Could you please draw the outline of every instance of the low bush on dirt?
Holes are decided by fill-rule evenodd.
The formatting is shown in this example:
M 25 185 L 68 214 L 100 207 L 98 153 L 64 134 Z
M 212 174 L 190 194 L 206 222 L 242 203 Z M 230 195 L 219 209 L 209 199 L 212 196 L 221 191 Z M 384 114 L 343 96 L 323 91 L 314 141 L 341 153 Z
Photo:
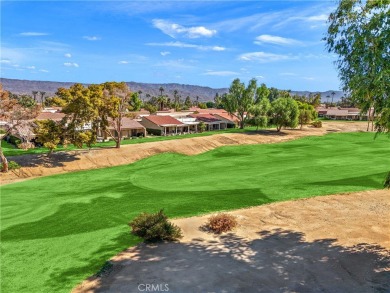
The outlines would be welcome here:
M 220 213 L 209 218 L 208 221 L 205 226 L 210 230 L 215 233 L 220 234 L 224 232 L 227 232 L 235 228 L 238 224 L 236 219 L 237 218 L 233 216 L 225 213 Z
M 9 161 L 8 164 L 8 170 L 14 170 L 19 169 L 22 167 L 19 164 L 14 161 Z M 0 163 L 0 171 L 2 168 L 2 163 Z
M 322 122 L 319 120 L 315 120 L 317 121 L 314 121 L 310 124 L 316 128 L 322 128 Z
M 167 216 L 163 213 L 163 209 L 158 212 L 153 214 L 143 213 L 138 216 L 132 221 L 129 224 L 132 230 L 131 233 L 137 236 L 143 238 L 147 242 L 163 241 L 164 240 L 170 241 L 174 241 L 182 238 L 182 233 L 180 228 L 169 221 Z

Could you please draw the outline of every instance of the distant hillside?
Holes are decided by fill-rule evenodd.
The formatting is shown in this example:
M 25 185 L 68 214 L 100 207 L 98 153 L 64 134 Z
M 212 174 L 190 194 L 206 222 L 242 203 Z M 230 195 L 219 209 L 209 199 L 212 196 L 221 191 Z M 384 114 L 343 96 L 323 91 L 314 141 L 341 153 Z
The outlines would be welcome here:
M 177 90 L 182 99 L 184 99 L 189 96 L 194 99 L 198 96 L 200 101 L 204 102 L 207 101 L 212 101 L 217 93 L 221 95 L 228 92 L 228 88 L 220 88 L 216 89 L 208 87 L 193 85 L 189 85 L 173 83 L 163 84 L 142 83 L 132 82 L 127 82 L 132 91 L 142 91 L 141 97 L 145 98 L 147 94 L 154 96 L 158 96 L 160 93 L 159 88 L 163 87 L 165 92 L 162 92 L 172 98 L 174 90 Z M 42 91 L 46 92 L 46 96 L 53 96 L 59 87 L 69 88 L 75 82 L 63 82 L 41 81 L 24 80 L 0 78 L 0 81 L 3 85 L 4 89 L 16 94 L 27 94 L 31 95 L 31 91 Z M 331 96 L 332 90 L 321 92 L 322 101 L 326 101 L 326 96 Z M 335 91 L 334 102 L 338 101 L 342 97 L 344 93 L 340 91 Z M 307 96 L 312 92 L 306 91 L 292 91 L 293 94 L 305 95 Z

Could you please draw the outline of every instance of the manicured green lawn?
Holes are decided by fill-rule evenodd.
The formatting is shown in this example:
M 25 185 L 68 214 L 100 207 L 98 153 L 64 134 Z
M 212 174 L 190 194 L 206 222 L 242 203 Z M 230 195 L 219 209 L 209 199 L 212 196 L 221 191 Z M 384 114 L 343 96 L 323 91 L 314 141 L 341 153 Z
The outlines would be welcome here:
M 383 136 L 373 140 L 373 134 L 365 133 L 328 134 L 323 137 L 307 137 L 294 141 L 278 144 L 222 147 L 197 156 L 187 156 L 175 154 L 164 154 L 148 158 L 130 165 L 52 176 L 8 185 L 1 187 L 1 272 L 2 292 L 69 292 L 73 286 L 97 271 L 107 259 L 129 246 L 139 241 L 130 235 L 127 224 L 134 216 L 144 211 L 153 212 L 163 208 L 170 217 L 190 216 L 215 211 L 234 209 L 291 199 L 343 192 L 382 188 L 383 179 L 390 168 L 390 140 Z
M 201 133 L 190 134 L 174 136 L 158 136 L 134 139 L 126 139 L 122 141 L 122 145 L 143 143 L 161 141 L 169 140 L 173 140 L 196 137 L 200 137 L 209 136 L 217 134 L 228 133 L 233 133 L 252 132 L 256 131 L 256 127 L 247 127 L 244 129 L 232 128 L 221 130 L 212 131 L 208 131 Z M 49 152 L 48 148 L 43 147 L 32 149 L 25 150 L 16 148 L 14 145 L 10 144 L 3 140 L 2 145 L 3 151 L 5 156 L 16 156 L 30 154 L 44 154 Z M 100 148 L 115 147 L 115 142 L 113 141 L 97 143 L 91 148 Z M 65 148 L 60 146 L 53 151 L 66 151 L 79 149 L 73 145 L 69 145 Z M 84 146 L 84 149 L 87 149 L 87 146 Z

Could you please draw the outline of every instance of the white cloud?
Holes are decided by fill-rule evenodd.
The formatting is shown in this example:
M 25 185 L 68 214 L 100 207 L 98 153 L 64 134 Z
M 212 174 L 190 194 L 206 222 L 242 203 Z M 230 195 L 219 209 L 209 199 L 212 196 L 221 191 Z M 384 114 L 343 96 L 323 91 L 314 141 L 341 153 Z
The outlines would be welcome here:
M 207 72 L 203 73 L 203 75 L 218 76 L 233 76 L 231 75 L 235 76 L 240 75 L 240 73 L 231 71 L 216 71 L 208 70 Z
M 171 69 L 190 69 L 195 67 L 191 65 L 190 65 L 183 59 L 179 59 L 177 60 L 169 60 L 160 62 L 154 65 L 154 66 L 161 67 L 165 67 Z
M 50 71 L 43 69 L 38 70 L 41 72 L 48 73 Z
M 84 36 L 83 39 L 85 39 L 89 41 L 96 41 L 101 40 L 101 38 L 96 36 Z
M 266 43 L 278 45 L 302 45 L 302 43 L 298 41 L 293 39 L 270 35 L 264 34 L 265 35 L 261 35 L 255 38 L 255 44 L 261 44 Z
M 159 53 L 163 56 L 166 56 L 170 54 L 172 54 L 168 51 L 164 51 L 162 52 Z
M 264 76 L 260 75 L 256 75 L 258 76 L 255 76 L 255 78 L 264 79 Z
M 330 15 L 324 14 L 320 14 L 322 15 L 315 15 L 304 18 L 304 20 L 312 22 L 319 21 L 327 21 L 329 16 Z
M 36 67 L 34 66 L 28 66 L 25 68 L 30 69 L 36 69 Z
M 146 45 L 151 46 L 164 46 L 169 47 L 188 48 L 192 48 L 205 51 L 222 51 L 226 50 L 226 48 L 219 46 L 206 46 L 191 44 L 190 44 L 177 41 L 175 42 L 155 43 L 146 43 Z
M 65 61 L 64 66 L 69 67 L 76 67 L 76 68 L 80 66 L 76 63 L 66 62 Z
M 244 61 L 255 61 L 261 63 L 266 63 L 286 60 L 297 59 L 297 57 L 289 55 L 285 55 L 269 53 L 261 52 L 253 52 L 249 53 L 241 54 L 238 58 L 239 60 Z
M 0 63 L 5 64 L 11 64 L 11 61 L 7 59 L 2 59 L 1 61 L 0 59 Z
M 64 57 L 69 58 L 73 57 L 72 56 L 70 53 L 66 53 L 65 55 L 64 53 Z
M 122 60 L 124 61 L 119 61 L 118 64 L 127 64 L 130 62 L 126 61 Z
M 165 20 L 159 19 L 155 19 L 151 22 L 153 22 L 153 26 L 160 30 L 164 33 L 174 38 L 181 36 L 189 38 L 210 37 L 214 36 L 217 32 L 216 30 L 209 29 L 203 26 L 185 27 L 181 25 L 173 23 L 170 22 Z
M 31 37 L 38 36 L 44 36 L 49 35 L 48 33 L 38 32 L 23 32 L 18 35 L 23 36 L 28 36 L 26 37 L 33 36 Z

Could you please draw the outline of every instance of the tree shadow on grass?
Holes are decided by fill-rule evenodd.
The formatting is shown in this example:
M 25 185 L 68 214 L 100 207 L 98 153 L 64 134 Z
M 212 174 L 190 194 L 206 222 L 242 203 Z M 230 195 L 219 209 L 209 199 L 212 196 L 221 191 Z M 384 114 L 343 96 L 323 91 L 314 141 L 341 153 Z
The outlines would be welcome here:
M 163 243 L 155 245 L 140 245 L 128 250 L 131 255 L 113 263 L 112 271 L 98 279 L 90 278 L 97 281 L 83 288 L 89 292 L 138 292 L 140 284 L 168 285 L 170 292 L 312 292 L 347 293 L 366 292 L 390 292 L 390 253 L 378 245 L 363 244 L 347 247 L 337 244 L 335 239 L 321 239 L 310 242 L 305 240 L 303 233 L 289 230 L 276 229 L 272 231 L 259 231 L 259 239 L 249 241 L 232 234 L 227 234 L 219 237 L 220 242 L 195 239 L 190 243 Z
M 60 167 L 64 166 L 64 163 L 79 160 L 78 156 L 83 151 L 64 152 L 55 152 L 49 156 L 46 154 L 29 154 L 17 156 L 11 156 L 7 158 L 11 161 L 14 161 L 23 167 L 37 167 L 42 166 L 48 168 Z
M 372 174 L 364 176 L 345 178 L 336 180 L 322 181 L 313 182 L 309 183 L 310 185 L 329 186 L 352 186 L 370 188 L 375 189 L 379 189 L 383 187 L 381 181 L 378 181 L 378 178 L 382 180 L 382 178 L 385 178 L 385 173 L 374 173 L 376 174 Z

